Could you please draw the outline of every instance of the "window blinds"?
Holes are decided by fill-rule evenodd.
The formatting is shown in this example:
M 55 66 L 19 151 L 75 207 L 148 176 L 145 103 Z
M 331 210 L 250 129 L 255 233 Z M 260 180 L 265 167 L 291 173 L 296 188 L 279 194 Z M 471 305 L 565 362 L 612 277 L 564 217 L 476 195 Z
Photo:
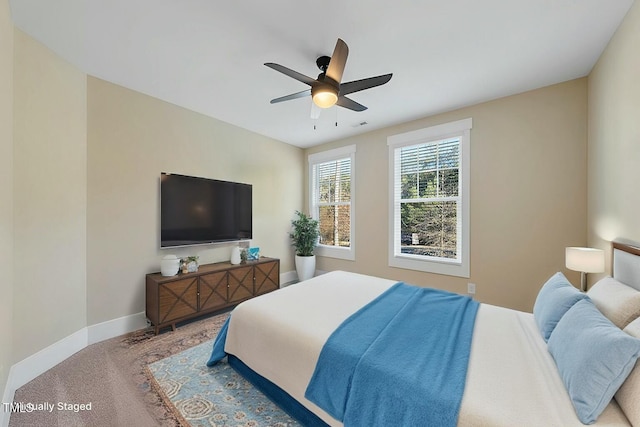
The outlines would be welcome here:
M 351 157 L 339 159 L 315 164 L 313 173 L 316 193 L 313 198 L 319 221 L 320 235 L 320 243 L 324 245 L 346 247 L 350 247 L 351 223 Z
M 394 187 L 397 213 L 401 217 L 394 234 L 400 240 L 399 248 L 401 254 L 458 260 L 460 256 L 459 252 L 458 237 L 461 230 L 460 199 L 460 137 L 441 140 L 396 148 L 396 166 L 399 170 Z

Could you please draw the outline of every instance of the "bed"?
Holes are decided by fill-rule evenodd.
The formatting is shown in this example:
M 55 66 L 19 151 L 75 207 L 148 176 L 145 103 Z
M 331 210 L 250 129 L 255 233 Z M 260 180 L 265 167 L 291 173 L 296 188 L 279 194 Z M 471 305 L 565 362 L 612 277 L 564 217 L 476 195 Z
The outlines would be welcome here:
M 602 426 L 640 425 L 640 368 L 634 368 L 640 349 L 640 308 L 640 249 L 614 242 L 613 253 L 613 277 L 603 278 L 587 292 L 589 298 L 564 282 L 561 272 L 554 275 L 542 287 L 532 314 L 482 303 L 477 305 L 464 372 L 465 380 L 454 419 L 457 426 L 578 426 L 587 423 Z M 321 401 L 322 407 L 308 399 L 308 393 L 329 340 L 350 319 L 397 286 L 397 281 L 336 270 L 245 302 L 235 308 L 217 340 L 208 364 L 212 365 L 228 354 L 229 363 L 305 425 L 343 425 L 333 409 Z M 598 410 L 580 408 L 581 400 L 593 398 L 580 394 L 602 380 L 589 378 L 590 369 L 597 371 L 615 371 L 611 384 L 604 385 L 606 391 L 596 396 Z M 601 349 L 590 335 L 589 322 L 584 320 L 582 312 L 590 313 L 591 305 L 596 307 L 595 331 L 605 332 L 604 340 L 621 338 L 625 347 L 605 356 L 613 344 L 603 341 Z M 395 384 L 392 401 L 399 402 L 414 395 L 413 387 Z M 553 301 L 564 291 L 571 300 Z M 562 306 L 560 315 L 557 309 L 544 310 L 556 303 Z M 600 356 L 607 358 L 602 366 L 594 366 Z M 552 326 L 546 338 L 544 329 L 551 321 Z

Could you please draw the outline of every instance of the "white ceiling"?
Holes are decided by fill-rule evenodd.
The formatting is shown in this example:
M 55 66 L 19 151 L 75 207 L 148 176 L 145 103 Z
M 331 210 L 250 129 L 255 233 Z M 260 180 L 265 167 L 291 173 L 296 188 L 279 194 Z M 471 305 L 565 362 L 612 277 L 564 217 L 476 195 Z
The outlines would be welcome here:
M 588 75 L 634 0 L 341 0 L 274 0 L 270 1 L 162 0 L 10 0 L 15 25 L 88 74 L 115 83 L 296 146 L 307 147 L 477 103 Z M 352 99 L 370 108 L 362 113 L 335 107 L 323 111 L 317 122 L 310 118 L 311 98 L 304 98 L 271 105 L 270 99 L 307 89 L 306 85 L 262 65 L 273 61 L 316 79 L 316 57 L 332 54 L 338 36 L 348 44 L 350 51 L 342 82 L 390 73 L 394 76 L 386 85 L 350 95 Z

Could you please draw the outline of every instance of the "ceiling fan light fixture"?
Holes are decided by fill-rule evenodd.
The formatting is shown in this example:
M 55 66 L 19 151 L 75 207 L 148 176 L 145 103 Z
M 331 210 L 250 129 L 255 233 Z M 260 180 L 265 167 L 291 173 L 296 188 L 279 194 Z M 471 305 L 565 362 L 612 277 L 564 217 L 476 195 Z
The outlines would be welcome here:
M 359 112 L 367 110 L 367 107 L 347 97 L 346 95 L 386 84 L 391 79 L 392 73 L 343 83 L 342 78 L 349 51 L 348 47 L 342 39 L 338 39 L 332 56 L 321 56 L 316 60 L 316 64 L 321 71 L 316 80 L 312 78 L 276 63 L 267 62 L 264 65 L 309 86 L 309 89 L 270 100 L 271 104 L 292 100 L 311 95 L 312 99 L 311 119 L 318 119 L 321 109 L 326 109 L 335 105 L 353 111 Z
M 337 89 L 327 86 L 322 87 L 318 87 L 312 88 L 312 97 L 313 101 L 318 107 L 323 108 L 328 108 L 332 106 L 337 102 L 338 98 Z

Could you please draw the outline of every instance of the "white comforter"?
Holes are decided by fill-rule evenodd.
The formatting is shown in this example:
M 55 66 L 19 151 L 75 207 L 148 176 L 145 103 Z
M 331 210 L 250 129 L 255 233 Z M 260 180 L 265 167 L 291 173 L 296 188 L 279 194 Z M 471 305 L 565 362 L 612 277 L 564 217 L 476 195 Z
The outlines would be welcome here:
M 337 271 L 249 300 L 236 307 L 231 316 L 225 351 L 236 356 L 252 369 L 283 389 L 330 425 L 337 426 L 342 424 L 303 397 L 323 345 L 333 331 L 349 316 L 390 287 L 395 281 L 352 273 Z M 563 426 L 581 426 L 552 358 L 536 326 L 532 314 L 481 303 L 476 319 L 466 385 L 458 421 L 458 426 Z M 594 425 L 601 426 L 626 426 L 630 425 L 618 405 L 613 400 Z

